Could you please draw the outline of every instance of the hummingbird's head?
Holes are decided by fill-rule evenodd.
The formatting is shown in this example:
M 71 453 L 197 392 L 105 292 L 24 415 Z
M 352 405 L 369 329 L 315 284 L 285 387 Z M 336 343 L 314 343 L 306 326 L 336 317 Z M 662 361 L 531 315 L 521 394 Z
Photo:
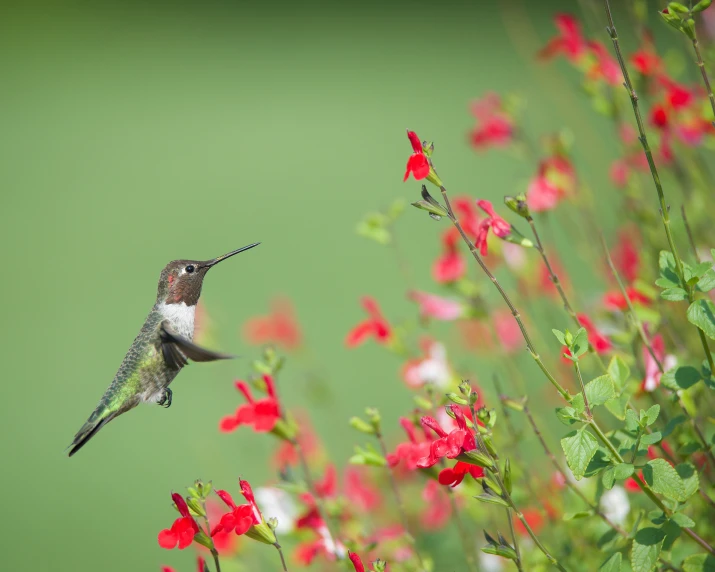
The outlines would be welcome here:
M 168 304 L 179 304 L 183 303 L 189 306 L 195 306 L 199 299 L 203 281 L 208 270 L 220 262 L 234 255 L 254 247 L 261 243 L 254 243 L 213 259 L 201 261 L 193 260 L 176 260 L 169 263 L 161 272 L 158 288 L 157 302 Z

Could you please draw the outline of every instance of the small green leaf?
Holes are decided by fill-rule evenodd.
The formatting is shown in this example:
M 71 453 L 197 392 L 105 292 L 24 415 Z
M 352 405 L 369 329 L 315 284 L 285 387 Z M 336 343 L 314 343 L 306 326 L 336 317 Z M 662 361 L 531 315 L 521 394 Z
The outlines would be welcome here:
M 674 468 L 682 481 L 684 486 L 683 500 L 686 500 L 696 493 L 700 486 L 698 473 L 694 465 L 690 463 L 681 463 Z
M 651 527 L 647 527 L 638 531 L 634 536 L 631 554 L 631 565 L 634 572 L 651 572 L 655 569 L 665 535 L 663 531 L 657 528 Z
M 675 287 L 677 288 L 669 288 L 661 291 L 660 295 L 662 299 L 669 301 L 681 301 L 687 299 L 687 292 L 681 288 Z
M 656 404 L 648 409 L 645 413 L 645 425 L 648 426 L 652 425 L 657 419 L 660 412 L 660 405 Z
M 711 268 L 701 277 L 697 284 L 697 289 L 702 292 L 707 292 L 715 288 L 715 271 Z
M 625 416 L 626 425 L 626 430 L 630 432 L 635 432 L 639 430 L 641 426 L 637 415 L 632 409 L 627 409 Z
M 687 317 L 690 322 L 700 328 L 710 339 L 715 339 L 715 305 L 710 299 L 701 299 L 692 303 L 687 310 Z
M 570 433 L 560 440 L 566 457 L 568 466 L 570 467 L 576 480 L 580 480 L 584 475 L 584 473 L 590 461 L 598 449 L 598 444 L 596 438 L 588 431 L 583 427 L 580 429 Z
M 621 572 L 622 554 L 618 552 L 609 557 L 599 568 L 599 572 Z
M 661 278 L 676 286 L 680 286 L 680 281 L 677 273 L 675 261 L 672 253 L 667 251 L 661 251 L 659 257 L 659 266 Z
M 552 332 L 559 342 L 563 345 L 567 345 L 566 342 L 564 333 L 559 330 L 555 329 L 552 329 Z
M 579 357 L 587 352 L 589 344 L 588 341 L 588 334 L 584 328 L 580 328 L 574 337 L 573 343 L 571 344 L 570 351 L 574 357 Z
M 695 367 L 689 366 L 682 366 L 670 370 L 664 373 L 661 377 L 661 383 L 669 389 L 676 391 L 680 389 L 688 389 L 703 378 L 700 372 Z
M 715 557 L 706 553 L 702 553 L 689 556 L 683 561 L 682 567 L 684 572 L 715 572 Z
M 576 411 L 573 407 L 561 407 L 556 409 L 556 415 L 559 420 L 564 424 L 568 426 L 580 421 L 579 417 Z
M 491 494 L 482 494 L 473 498 L 485 503 L 498 505 L 500 506 L 509 507 L 509 504 L 505 500 L 498 496 Z
M 662 437 L 665 438 L 669 436 L 677 426 L 686 421 L 686 417 L 684 415 L 680 415 L 673 418 L 668 422 L 666 426 L 662 432 Z
M 627 463 L 620 463 L 614 467 L 614 473 L 616 480 L 623 480 L 631 476 L 634 472 L 634 465 Z
M 689 528 L 694 527 L 696 523 L 692 519 L 686 515 L 682 513 L 675 513 L 671 516 L 671 520 L 672 520 L 682 528 Z
M 602 481 L 603 485 L 607 490 L 611 490 L 615 483 L 615 471 L 613 466 L 609 466 L 603 473 L 602 477 Z
M 594 379 L 585 385 L 586 393 L 590 406 L 596 406 L 601 405 L 610 399 L 616 396 L 614 383 L 610 375 L 604 375 Z
M 686 500 L 685 493 L 685 487 L 683 481 L 675 469 L 664 459 L 658 459 L 650 460 L 643 468 L 643 476 L 654 492 L 661 494 L 670 499 L 678 501 L 682 501 Z
M 713 269 L 713 264 L 710 260 L 705 262 L 702 262 L 697 264 L 691 268 L 691 272 L 694 277 L 700 278 L 706 274 L 709 271 Z
M 620 390 L 624 387 L 630 375 L 630 368 L 620 356 L 614 356 L 611 360 L 608 367 L 608 372 L 616 386 Z
M 625 420 L 625 417 L 628 403 L 630 399 L 630 395 L 627 393 L 622 393 L 619 397 L 613 398 L 607 401 L 605 405 L 609 412 L 621 421 Z
M 645 434 L 641 437 L 641 441 L 640 441 L 642 445 L 652 445 L 657 443 L 661 441 L 662 437 L 661 432 L 654 432 L 650 434 Z
M 586 511 L 581 511 L 573 513 L 565 513 L 562 517 L 564 521 L 568 521 L 573 520 L 584 518 L 594 515 L 594 510 L 588 510 Z

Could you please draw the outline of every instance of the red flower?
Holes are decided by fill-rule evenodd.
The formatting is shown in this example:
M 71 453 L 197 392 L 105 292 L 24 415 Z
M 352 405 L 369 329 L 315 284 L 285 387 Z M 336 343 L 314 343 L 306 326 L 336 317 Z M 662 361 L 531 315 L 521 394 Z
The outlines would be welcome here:
M 614 311 L 617 310 L 625 311 L 628 307 L 626 299 L 619 290 L 613 292 L 609 292 L 604 295 L 603 302 L 606 309 Z M 651 303 L 651 298 L 646 294 L 638 290 L 635 287 L 629 286 L 625 288 L 629 300 L 634 304 L 647 305 Z
M 358 554 L 348 551 L 348 556 L 353 565 L 356 572 L 365 572 L 364 566 Z
M 325 475 L 323 479 L 315 482 L 315 493 L 322 498 L 326 498 L 335 496 L 337 492 L 337 472 L 335 467 L 333 464 L 329 464 L 326 468 Z
M 415 132 L 407 130 L 407 135 L 413 149 L 413 153 L 408 159 L 405 174 L 403 180 L 405 182 L 411 173 L 416 180 L 421 180 L 426 178 L 430 171 L 430 165 L 428 160 L 424 153 L 421 141 Z
M 289 299 L 285 298 L 277 298 L 271 304 L 271 311 L 268 315 L 251 318 L 244 325 L 244 334 L 249 343 L 258 345 L 271 343 L 281 346 L 288 351 L 300 346 L 302 337 L 300 329 L 295 317 L 293 307 Z
M 377 342 L 381 344 L 389 343 L 392 332 L 389 324 L 384 318 L 376 301 L 372 298 L 367 296 L 362 298 L 362 304 L 369 316 L 368 319 L 360 323 L 348 333 L 345 343 L 348 347 L 355 347 L 361 344 L 369 337 L 374 337 Z
M 618 241 L 612 253 L 612 257 L 616 267 L 628 283 L 635 281 L 639 273 L 640 259 L 640 248 L 637 240 L 633 233 L 625 229 L 620 232 Z
M 418 461 L 429 454 L 430 446 L 430 441 L 422 440 L 418 439 L 415 427 L 409 419 L 402 417 L 400 423 L 408 437 L 408 441 L 398 445 L 394 453 L 386 455 L 389 467 L 394 467 L 399 464 L 400 460 L 404 460 L 407 470 L 415 470 L 419 468 Z
M 544 519 L 540 511 L 536 509 L 526 509 L 522 513 L 526 521 L 535 534 L 538 534 L 544 523 Z M 528 534 L 526 529 L 520 519 L 514 519 L 515 528 L 518 533 L 524 536 Z
M 665 128 L 668 124 L 668 116 L 665 107 L 659 104 L 654 106 L 651 110 L 650 121 L 653 126 L 660 128 Z
M 263 522 L 263 518 L 259 509 L 256 504 L 255 499 L 250 484 L 246 481 L 239 479 L 239 483 L 242 494 L 248 503 L 237 506 L 228 492 L 223 490 L 217 490 L 216 493 L 231 510 L 222 516 L 220 522 L 211 533 L 212 537 L 218 533 L 223 532 L 227 533 L 233 531 L 237 535 L 245 534 L 252 526 L 257 525 Z
M 491 92 L 484 95 L 482 99 L 475 101 L 472 105 L 472 112 L 477 120 L 477 124 L 470 134 L 472 145 L 477 149 L 483 149 L 491 146 L 502 147 L 509 145 L 512 141 L 514 129 L 512 120 L 503 108 L 500 96 L 495 93 Z
M 344 484 L 345 496 L 352 506 L 356 507 L 365 512 L 371 511 L 379 506 L 381 501 L 381 497 L 377 489 L 369 485 L 368 477 L 369 472 L 357 467 L 349 467 L 345 469 Z
M 555 23 L 559 32 L 559 36 L 550 40 L 546 46 L 538 53 L 539 57 L 543 59 L 549 59 L 554 57 L 559 54 L 563 54 L 569 61 L 576 62 L 587 50 L 587 45 L 578 23 L 572 15 L 566 14 L 560 14 L 555 17 Z
M 450 321 L 454 320 L 462 316 L 465 311 L 465 307 L 461 302 L 436 295 L 424 292 L 412 290 L 408 293 L 408 297 L 417 303 L 420 307 L 420 315 L 423 319 L 432 318 L 437 320 Z
M 661 74 L 662 64 L 660 57 L 656 53 L 652 51 L 652 46 L 649 45 L 647 48 L 642 48 L 634 53 L 631 57 L 631 63 L 639 73 L 645 76 L 653 76 Z
M 235 551 L 238 537 L 229 531 L 221 530 L 219 531 L 215 530 L 212 534 L 212 540 L 216 549 L 221 555 L 226 554 L 230 554 Z M 224 513 L 224 507 L 212 498 L 208 498 L 206 504 L 207 514 L 211 522 L 219 522 Z
M 589 41 L 588 45 L 591 55 L 595 61 L 588 71 L 587 76 L 593 79 L 602 79 L 607 83 L 613 86 L 620 85 L 623 81 L 622 73 L 618 62 L 612 57 L 607 49 L 601 42 L 595 41 Z
M 453 468 L 446 468 L 440 471 L 438 478 L 439 483 L 443 485 L 447 485 L 453 488 L 459 485 L 463 480 L 467 474 L 471 474 L 474 479 L 484 477 L 484 471 L 481 467 L 458 461 Z
M 220 432 L 231 432 L 241 425 L 247 425 L 252 426 L 255 432 L 271 432 L 280 418 L 280 406 L 276 394 L 274 382 L 272 376 L 264 375 L 263 380 L 266 386 L 268 397 L 255 401 L 248 386 L 244 381 L 236 381 L 235 386 L 244 396 L 248 403 L 239 406 L 234 414 L 224 417 L 220 422 Z
M 624 481 L 624 487 L 626 491 L 636 493 L 642 491 L 637 481 L 632 477 L 630 477 Z
M 197 560 L 197 568 L 198 572 L 203 572 L 207 570 L 206 563 L 204 558 L 199 556 Z
M 561 156 L 551 156 L 540 163 L 537 175 L 530 182 L 527 191 L 527 202 L 529 209 L 533 212 L 539 212 L 555 208 L 561 200 L 575 189 L 576 181 L 575 171 L 569 160 Z
M 489 228 L 491 228 L 496 236 L 502 238 L 510 234 L 511 230 L 511 225 L 496 213 L 490 201 L 484 200 L 478 200 L 477 205 L 488 214 L 488 218 L 484 219 L 480 224 L 478 233 L 475 244 L 480 250 L 482 256 L 487 256 L 487 237 Z
M 445 457 L 451 459 L 457 458 L 462 453 L 476 449 L 476 443 L 473 435 L 467 426 L 465 417 L 460 407 L 452 403 L 449 407 L 456 417 L 457 428 L 447 433 L 434 418 L 427 416 L 422 417 L 421 422 L 424 427 L 433 430 L 439 437 L 431 442 L 428 456 L 421 458 L 417 463 L 417 467 L 426 468 L 433 466 L 438 463 L 441 458 Z
M 189 546 L 192 542 L 195 534 L 199 532 L 199 528 L 193 517 L 191 516 L 187 505 L 184 499 L 178 493 L 173 493 L 172 498 L 181 516 L 181 517 L 175 520 L 170 529 L 164 529 L 158 535 L 158 542 L 161 547 L 167 549 L 172 549 L 177 547 L 182 550 Z
M 433 276 L 436 282 L 441 283 L 448 283 L 453 282 L 461 278 L 466 273 L 466 265 L 464 260 L 460 254 L 458 248 L 458 242 L 460 239 L 458 232 L 455 228 L 451 228 L 443 234 L 442 240 L 444 249 L 443 253 L 435 262 L 433 268 Z
M 588 334 L 588 340 L 597 353 L 601 354 L 610 351 L 612 347 L 610 340 L 600 332 L 589 318 L 583 314 L 578 314 L 577 317 L 580 323 L 586 330 Z
M 512 353 L 523 348 L 524 341 L 519 326 L 510 311 L 506 310 L 496 310 L 492 315 L 492 320 L 496 335 L 503 349 L 507 353 Z
M 420 520 L 423 527 L 428 530 L 435 530 L 444 527 L 447 523 L 451 514 L 451 508 L 446 491 L 435 480 L 429 480 L 422 492 L 422 496 L 428 506 L 426 510 L 421 514 Z
M 658 365 L 659 361 L 665 371 L 675 366 L 676 360 L 674 356 L 666 354 L 663 337 L 660 334 L 653 337 L 651 341 L 651 345 L 657 361 L 653 357 L 648 349 L 644 345 L 642 348 L 642 354 L 645 367 L 645 376 L 640 387 L 643 391 L 650 392 L 654 391 L 660 384 L 662 374 Z

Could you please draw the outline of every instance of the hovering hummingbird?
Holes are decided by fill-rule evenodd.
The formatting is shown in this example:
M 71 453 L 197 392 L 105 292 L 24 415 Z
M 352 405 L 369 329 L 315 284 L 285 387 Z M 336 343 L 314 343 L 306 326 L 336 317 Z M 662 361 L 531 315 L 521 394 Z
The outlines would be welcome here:
M 78 432 L 69 448 L 70 457 L 80 449 L 108 422 L 142 402 L 155 403 L 167 408 L 172 404 L 172 394 L 169 385 L 189 360 L 200 362 L 229 359 L 233 356 L 210 351 L 193 343 L 195 309 L 200 296 L 204 278 L 209 269 L 225 259 L 256 246 L 261 243 L 254 243 L 209 261 L 176 260 L 169 263 L 161 272 L 156 302 L 121 364 L 113 380 L 90 417 Z

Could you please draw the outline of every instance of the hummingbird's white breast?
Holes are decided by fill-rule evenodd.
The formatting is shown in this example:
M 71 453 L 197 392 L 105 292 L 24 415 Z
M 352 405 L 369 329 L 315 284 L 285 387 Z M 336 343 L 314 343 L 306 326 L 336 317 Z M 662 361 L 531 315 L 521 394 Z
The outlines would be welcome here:
M 179 335 L 189 340 L 193 340 L 195 315 L 196 305 L 187 306 L 183 301 L 182 303 L 168 304 L 163 303 L 158 305 L 159 312 L 168 320 Z

